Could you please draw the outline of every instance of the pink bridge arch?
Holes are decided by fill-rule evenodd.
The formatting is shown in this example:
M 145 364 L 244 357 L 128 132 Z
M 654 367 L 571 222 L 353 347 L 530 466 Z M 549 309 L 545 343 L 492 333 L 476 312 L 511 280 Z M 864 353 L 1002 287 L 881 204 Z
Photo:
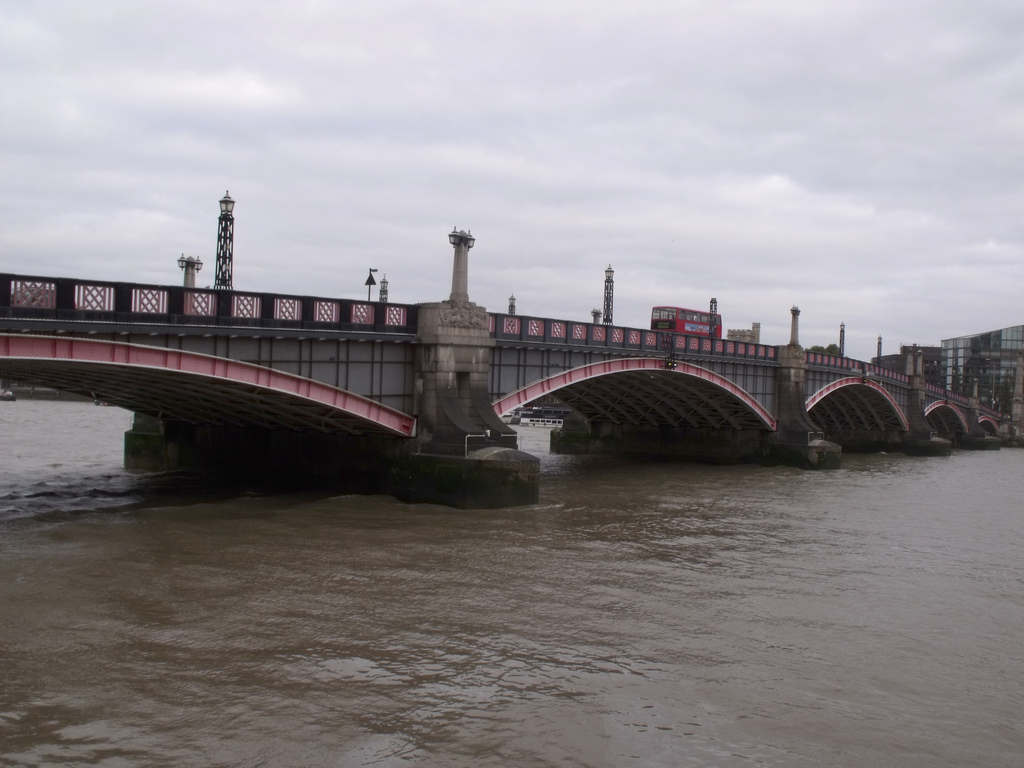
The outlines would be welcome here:
M 128 409 L 166 419 L 225 425 L 318 430 L 322 432 L 339 431 L 355 434 L 371 432 L 406 437 L 415 436 L 416 418 L 369 399 L 310 379 L 248 363 L 191 352 L 110 341 L 66 337 L 0 334 L 0 373 L 5 377 L 87 395 Z
M 806 409 L 808 413 L 825 398 L 843 388 L 855 386 L 869 388 L 882 397 L 892 409 L 893 414 L 897 417 L 899 423 L 904 431 L 909 431 L 909 424 L 905 415 L 897 402 L 883 386 L 872 380 L 858 377 L 847 377 L 833 382 L 819 390 L 806 400 Z
M 551 394 L 572 385 L 603 377 L 613 377 L 631 372 L 646 371 L 660 375 L 681 376 L 698 381 L 721 393 L 725 393 L 751 417 L 745 427 L 753 427 L 775 431 L 777 427 L 777 421 L 770 412 L 748 393 L 731 381 L 716 373 L 682 361 L 677 362 L 675 369 L 666 369 L 664 358 L 621 358 L 591 364 L 572 369 L 533 383 L 501 398 L 493 404 L 496 414 L 501 415 L 547 394 Z
M 933 413 L 934 411 L 947 408 L 955 414 L 957 420 L 962 427 L 964 433 L 969 432 L 970 428 L 961 411 L 946 400 L 942 400 L 933 402 L 925 407 L 924 414 L 926 417 Z
M 979 417 L 979 424 L 989 433 L 995 435 L 999 434 L 999 421 L 993 417 L 986 414 L 984 414 Z

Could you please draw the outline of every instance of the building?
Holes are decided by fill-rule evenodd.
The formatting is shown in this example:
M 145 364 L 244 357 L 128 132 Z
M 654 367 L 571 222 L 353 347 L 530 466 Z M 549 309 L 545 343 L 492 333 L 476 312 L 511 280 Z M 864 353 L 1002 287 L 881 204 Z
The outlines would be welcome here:
M 871 362 L 877 366 L 902 373 L 906 373 L 913 369 L 908 366 L 911 359 L 919 352 L 923 357 L 923 372 L 926 383 L 946 388 L 946 384 L 941 365 L 941 358 L 942 346 L 922 346 L 914 345 L 901 345 L 899 353 L 872 358 Z
M 754 322 L 750 330 L 744 329 L 727 329 L 727 339 L 741 342 L 759 344 L 760 340 L 761 322 Z
M 968 395 L 972 394 L 974 382 L 977 382 L 979 399 L 982 405 L 993 407 L 1006 413 L 1011 412 L 1015 379 L 1020 356 L 1024 351 L 1024 324 L 974 335 L 942 340 L 941 345 L 941 366 L 943 382 L 949 389 Z

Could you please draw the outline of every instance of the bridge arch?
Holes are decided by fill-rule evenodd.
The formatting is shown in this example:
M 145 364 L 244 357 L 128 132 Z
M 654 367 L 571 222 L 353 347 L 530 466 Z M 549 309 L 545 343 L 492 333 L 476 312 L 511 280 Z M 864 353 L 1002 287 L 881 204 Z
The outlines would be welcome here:
M 971 430 L 961 411 L 945 400 L 933 402 L 925 407 L 924 414 L 929 426 L 943 435 L 966 434 Z
M 0 376 L 81 394 L 158 418 L 200 424 L 300 429 L 353 434 L 378 433 L 412 438 L 416 425 L 415 418 L 369 399 L 310 379 L 248 363 L 184 351 L 109 341 L 66 337 L 0 334 Z
M 777 421 L 758 401 L 737 385 L 718 374 L 685 362 L 677 362 L 675 368 L 667 370 L 664 358 L 620 358 L 574 368 L 536 382 L 501 398 L 494 403 L 495 412 L 501 415 L 548 394 L 554 394 L 588 419 L 600 419 L 637 426 L 687 423 L 694 428 L 777 430 Z
M 994 417 L 982 414 L 979 419 L 979 426 L 991 435 L 998 436 L 999 432 L 999 423 Z
M 906 416 L 891 394 L 879 382 L 859 377 L 847 377 L 831 383 L 811 395 L 806 402 L 806 410 L 813 422 L 827 433 L 832 434 L 847 431 L 897 430 L 909 432 L 909 424 Z

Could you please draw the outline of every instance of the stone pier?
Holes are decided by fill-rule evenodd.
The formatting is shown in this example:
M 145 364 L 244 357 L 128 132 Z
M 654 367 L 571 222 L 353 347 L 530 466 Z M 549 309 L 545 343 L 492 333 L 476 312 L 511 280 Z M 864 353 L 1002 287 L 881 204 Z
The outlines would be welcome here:
M 907 406 L 907 417 L 909 429 L 899 449 L 907 454 L 923 456 L 948 456 L 952 450 L 952 442 L 937 436 L 925 418 L 926 398 L 926 384 L 924 373 L 923 351 L 919 351 L 908 357 L 906 373 L 909 377 L 910 389 Z

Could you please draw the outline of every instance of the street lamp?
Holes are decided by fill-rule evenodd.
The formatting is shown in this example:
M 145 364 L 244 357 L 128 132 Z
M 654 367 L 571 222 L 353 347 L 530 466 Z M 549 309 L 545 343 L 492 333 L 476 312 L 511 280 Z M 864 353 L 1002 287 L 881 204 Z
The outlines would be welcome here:
M 233 217 L 232 213 L 235 201 L 231 199 L 227 191 L 224 197 L 219 201 L 220 213 L 218 228 L 218 238 L 216 262 L 215 289 L 231 290 L 233 279 Z
M 388 281 L 385 273 L 380 282 L 378 298 L 379 303 L 388 303 Z
M 376 285 L 376 281 L 374 277 L 373 278 L 373 274 L 379 270 L 370 267 L 368 276 L 364 284 L 367 288 L 368 292 L 368 303 L 371 299 L 371 294 L 372 286 Z
M 605 271 L 604 300 L 603 313 L 604 313 L 603 324 L 612 324 L 613 306 L 614 282 L 614 271 L 609 263 L 608 267 Z
M 192 257 L 185 257 L 183 253 L 177 262 L 179 267 L 184 271 L 184 287 L 195 287 L 195 277 L 197 272 L 201 270 L 203 263 L 200 259 Z
M 468 289 L 468 250 L 474 246 L 475 240 L 469 231 L 456 230 L 454 226 L 452 231 L 449 235 L 449 241 L 454 247 L 454 257 L 452 291 L 450 297 L 451 302 L 469 302 Z

